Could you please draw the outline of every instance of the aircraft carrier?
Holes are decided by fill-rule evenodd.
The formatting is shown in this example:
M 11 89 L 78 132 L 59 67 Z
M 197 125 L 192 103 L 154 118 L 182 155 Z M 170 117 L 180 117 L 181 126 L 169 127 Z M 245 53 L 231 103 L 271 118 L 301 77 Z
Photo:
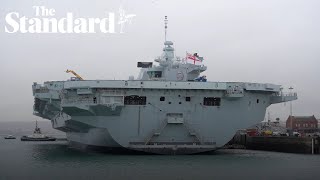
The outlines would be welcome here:
M 138 78 L 131 77 L 127 80 L 85 80 L 73 71 L 67 70 L 77 76 L 65 81 L 49 81 L 42 84 L 34 83 L 32 87 L 34 98 L 34 115 L 50 120 L 54 128 L 65 132 L 70 145 L 79 148 L 97 148 L 109 151 L 121 151 L 126 150 L 160 154 L 191 154 L 215 150 L 229 141 L 238 129 L 244 128 L 263 120 L 266 112 L 266 108 L 272 104 L 290 101 L 297 99 L 297 93 L 283 93 L 280 85 L 242 82 L 208 82 L 206 77 L 199 75 L 208 69 L 203 63 L 203 58 L 196 54 L 188 54 L 185 59 L 174 56 L 173 42 L 165 40 L 162 55 L 154 60 L 156 62 L 138 62 L 138 66 L 141 70 Z M 167 18 L 165 24 L 165 33 L 167 29 Z

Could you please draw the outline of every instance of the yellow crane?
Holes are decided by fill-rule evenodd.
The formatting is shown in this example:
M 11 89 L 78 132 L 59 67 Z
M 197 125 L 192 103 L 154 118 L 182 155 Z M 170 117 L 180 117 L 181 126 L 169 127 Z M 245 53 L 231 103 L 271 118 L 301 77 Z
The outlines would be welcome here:
M 71 73 L 75 76 L 80 80 L 84 80 L 82 77 L 72 70 L 69 70 L 67 69 L 66 73 Z

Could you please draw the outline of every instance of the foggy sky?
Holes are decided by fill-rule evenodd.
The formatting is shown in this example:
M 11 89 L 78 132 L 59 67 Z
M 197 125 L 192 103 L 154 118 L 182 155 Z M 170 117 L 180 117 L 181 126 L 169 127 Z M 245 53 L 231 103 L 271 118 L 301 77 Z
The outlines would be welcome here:
M 127 79 L 131 75 L 138 76 L 137 61 L 151 61 L 162 52 L 164 37 L 164 28 L 163 19 L 166 14 L 169 20 L 168 31 L 168 39 L 173 41 L 177 56 L 185 57 L 185 52 L 196 52 L 205 58 L 204 64 L 208 66 L 208 70 L 204 73 L 210 81 L 229 81 L 269 83 L 284 85 L 285 90 L 292 85 L 298 94 L 298 100 L 293 102 L 293 115 L 315 115 L 320 119 L 320 82 L 319 77 L 320 71 L 320 1 L 314 0 L 176 0 L 77 0 L 61 1 L 49 0 L 35 1 L 1 0 L 0 5 L 0 97 L 0 121 L 30 121 L 39 118 L 32 115 L 33 109 L 33 99 L 31 87 L 33 82 L 42 83 L 49 80 L 67 80 L 71 75 L 65 73 L 65 69 L 73 69 L 86 79 Z M 94 17 L 101 18 L 106 17 L 108 12 L 117 12 L 121 4 L 126 11 L 137 15 L 125 29 L 125 33 L 105 34 L 101 33 L 91 34 L 9 34 L 4 32 L 6 14 L 14 11 L 29 17 L 34 17 L 34 11 L 31 7 L 37 5 L 47 6 L 56 10 L 56 18 L 65 17 L 67 12 L 71 12 L 78 17 Z M 272 105 L 268 110 L 272 119 L 279 117 L 283 120 L 289 115 L 289 103 L 284 103 L 277 105 Z

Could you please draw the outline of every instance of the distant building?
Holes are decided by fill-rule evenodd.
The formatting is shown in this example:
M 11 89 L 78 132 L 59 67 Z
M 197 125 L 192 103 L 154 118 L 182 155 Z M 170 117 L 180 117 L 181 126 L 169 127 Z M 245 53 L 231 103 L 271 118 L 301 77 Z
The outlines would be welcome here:
M 302 133 L 313 133 L 318 131 L 318 121 L 315 117 L 314 115 L 312 116 L 289 116 L 286 122 L 286 128 L 291 130 L 292 129 L 295 131 Z

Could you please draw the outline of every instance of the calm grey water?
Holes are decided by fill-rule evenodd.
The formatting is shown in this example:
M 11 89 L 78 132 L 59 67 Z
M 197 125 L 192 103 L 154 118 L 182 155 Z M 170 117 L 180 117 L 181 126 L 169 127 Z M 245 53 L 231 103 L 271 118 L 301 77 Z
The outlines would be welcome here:
M 26 122 L 0 122 L 0 179 L 69 179 L 151 179 L 163 179 L 161 180 L 175 179 L 179 180 L 186 179 L 283 179 L 319 179 L 320 175 L 320 155 L 305 155 L 273 152 L 240 150 L 220 150 L 213 154 L 205 155 L 172 156 L 154 155 L 117 155 L 88 152 L 81 152 L 68 147 L 67 142 L 62 141 L 52 142 L 22 142 L 18 139 L 14 140 L 4 140 L 2 136 L 6 134 L 13 134 L 18 137 L 32 132 L 34 124 Z M 60 137 L 65 135 L 50 128 L 50 123 L 46 122 L 38 123 L 44 132 Z

